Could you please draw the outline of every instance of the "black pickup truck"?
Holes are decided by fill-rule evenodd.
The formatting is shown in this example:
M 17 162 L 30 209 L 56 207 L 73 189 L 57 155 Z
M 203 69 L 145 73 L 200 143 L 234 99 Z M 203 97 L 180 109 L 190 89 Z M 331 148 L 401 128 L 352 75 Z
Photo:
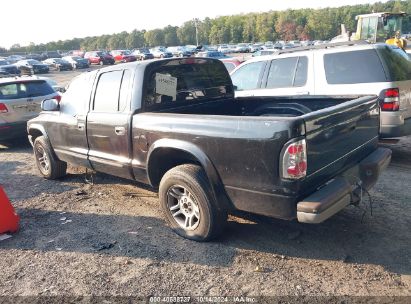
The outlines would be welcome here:
M 202 241 L 215 237 L 223 229 L 228 213 L 238 210 L 289 220 L 295 219 L 305 223 L 320 223 L 351 203 L 359 203 L 360 192 L 373 186 L 381 172 L 390 163 L 391 151 L 377 146 L 379 127 L 379 106 L 376 96 L 347 96 L 343 97 L 317 96 L 288 98 L 268 97 L 234 98 L 233 82 L 221 61 L 205 58 L 185 58 L 131 63 L 112 66 L 78 76 L 70 84 L 60 103 L 53 99 L 43 101 L 41 114 L 28 122 L 28 132 L 39 171 L 46 179 L 62 178 L 66 173 L 67 163 L 149 184 L 158 190 L 160 202 L 170 226 L 179 234 L 187 238 Z

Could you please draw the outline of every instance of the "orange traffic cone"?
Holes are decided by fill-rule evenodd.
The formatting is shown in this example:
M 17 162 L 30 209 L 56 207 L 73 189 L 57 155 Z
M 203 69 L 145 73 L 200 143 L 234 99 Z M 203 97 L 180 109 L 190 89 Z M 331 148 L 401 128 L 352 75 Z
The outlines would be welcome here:
M 2 187 L 0 185 L 0 234 L 8 232 L 17 232 L 19 228 L 19 217 L 15 212 L 15 211 L 8 198 Z

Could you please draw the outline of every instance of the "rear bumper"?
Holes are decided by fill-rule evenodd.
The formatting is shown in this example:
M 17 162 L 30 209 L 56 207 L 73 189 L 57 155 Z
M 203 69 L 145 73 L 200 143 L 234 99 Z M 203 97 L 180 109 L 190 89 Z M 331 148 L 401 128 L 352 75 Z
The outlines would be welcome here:
M 27 122 L 18 122 L 16 123 L 10 123 L 0 124 L 0 141 L 7 140 L 20 137 L 25 135 L 27 132 Z
M 341 210 L 349 204 L 358 202 L 358 194 L 361 187 L 368 190 L 376 183 L 381 173 L 388 165 L 391 159 L 391 150 L 384 148 L 379 148 L 366 157 L 358 164 L 350 168 L 321 187 L 315 192 L 306 197 L 301 200 L 296 197 L 250 190 L 228 186 L 225 186 L 225 190 L 233 205 L 234 209 L 281 219 L 291 220 L 297 218 L 299 222 L 312 223 L 319 223 L 325 220 Z
M 369 190 L 377 181 L 381 173 L 388 165 L 391 159 L 391 150 L 384 148 L 379 148 L 372 153 L 358 164 L 345 172 L 340 176 L 331 181 L 326 185 L 297 204 L 297 218 L 299 222 L 310 223 L 321 223 L 344 208 L 352 202 L 358 201 L 358 194 L 364 189 Z
M 411 118 L 409 118 L 404 120 L 404 124 L 398 125 L 390 125 L 382 124 L 381 126 L 380 133 L 380 137 L 383 138 L 389 138 L 406 136 L 411 135 Z

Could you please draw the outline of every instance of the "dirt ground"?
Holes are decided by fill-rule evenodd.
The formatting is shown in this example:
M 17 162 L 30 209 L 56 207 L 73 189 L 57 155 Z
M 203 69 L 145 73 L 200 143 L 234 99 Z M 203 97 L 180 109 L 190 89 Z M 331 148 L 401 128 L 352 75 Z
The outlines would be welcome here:
M 411 296 L 411 143 L 411 137 L 394 144 L 384 143 L 394 150 L 392 162 L 372 191 L 373 217 L 369 205 L 363 219 L 364 209 L 350 207 L 321 225 L 307 225 L 259 217 L 231 217 L 222 238 L 210 243 L 197 243 L 183 239 L 169 230 L 160 211 L 156 193 L 135 183 L 101 174 L 96 176 L 94 185 L 85 184 L 83 172 L 76 168 L 69 168 L 69 175 L 60 181 L 49 181 L 40 177 L 34 164 L 30 145 L 24 140 L 0 145 L 0 181 L 21 218 L 21 230 L 10 239 L 0 242 L 0 296 L 55 295 L 80 296 L 88 295 L 103 296 L 261 296 L 288 295 L 333 296 Z

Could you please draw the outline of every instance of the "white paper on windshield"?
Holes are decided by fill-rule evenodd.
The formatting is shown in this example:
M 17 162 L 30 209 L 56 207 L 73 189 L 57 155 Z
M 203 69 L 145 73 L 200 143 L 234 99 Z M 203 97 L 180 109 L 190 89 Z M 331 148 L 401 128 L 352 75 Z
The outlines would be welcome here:
M 169 75 L 158 73 L 156 73 L 155 82 L 156 80 L 156 93 L 158 94 L 165 95 L 173 97 L 173 100 L 176 100 L 177 82 L 177 78 Z

